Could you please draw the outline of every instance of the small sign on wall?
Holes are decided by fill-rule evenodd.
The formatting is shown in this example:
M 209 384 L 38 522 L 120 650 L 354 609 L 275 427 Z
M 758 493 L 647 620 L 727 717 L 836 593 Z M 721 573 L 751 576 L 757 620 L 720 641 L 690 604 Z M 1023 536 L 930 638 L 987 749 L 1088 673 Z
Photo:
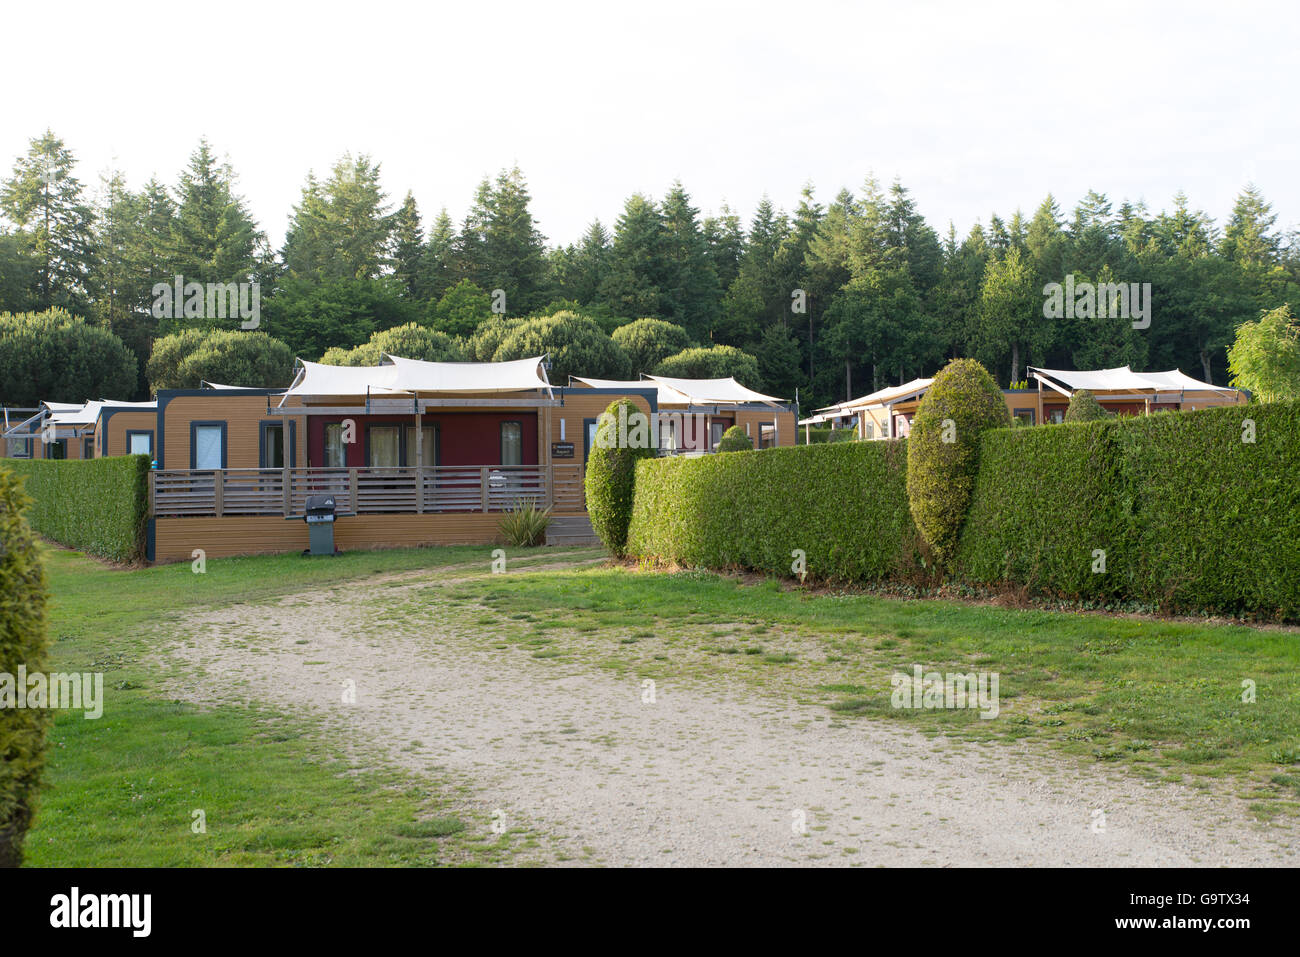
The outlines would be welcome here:
M 571 459 L 575 457 L 575 445 L 571 442 L 556 442 L 551 444 L 551 455 L 552 459 Z

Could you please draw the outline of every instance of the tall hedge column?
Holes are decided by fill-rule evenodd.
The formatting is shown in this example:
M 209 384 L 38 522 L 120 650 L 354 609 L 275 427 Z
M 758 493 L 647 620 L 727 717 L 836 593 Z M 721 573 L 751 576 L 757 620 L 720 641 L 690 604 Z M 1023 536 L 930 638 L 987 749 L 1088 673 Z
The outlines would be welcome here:
M 907 486 L 910 509 L 917 527 L 941 566 L 947 566 L 956 552 L 961 528 L 969 507 L 977 473 L 980 436 L 989 429 L 1010 426 L 1010 412 L 994 379 L 979 362 L 969 359 L 954 360 L 936 375 L 915 415 L 908 438 Z
M 585 485 L 588 513 L 594 530 L 606 547 L 617 557 L 622 557 L 625 552 L 634 494 L 636 464 L 639 460 L 657 455 L 657 441 L 651 430 L 649 417 L 627 398 L 613 402 L 599 418 L 593 446 L 590 450 L 586 470 Z
M 49 718 L 46 709 L 17 708 L 16 682 L 20 665 L 28 674 L 46 671 L 47 639 L 47 583 L 33 535 L 22 513 L 30 500 L 20 492 L 19 480 L 10 472 L 0 468 L 0 867 L 17 867 L 21 862 L 23 840 L 32 816 L 33 799 L 43 767 Z

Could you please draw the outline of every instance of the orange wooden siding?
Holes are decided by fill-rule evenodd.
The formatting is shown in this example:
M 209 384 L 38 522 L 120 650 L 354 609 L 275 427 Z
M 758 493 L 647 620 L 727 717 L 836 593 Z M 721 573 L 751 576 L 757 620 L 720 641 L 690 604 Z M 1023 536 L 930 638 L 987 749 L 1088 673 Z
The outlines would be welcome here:
M 207 557 L 225 557 L 247 554 L 294 552 L 308 548 L 308 528 L 301 519 L 289 520 L 276 516 L 228 516 L 199 518 L 161 518 L 155 520 L 155 562 L 190 561 L 196 549 L 201 549 Z M 498 526 L 501 513 L 432 514 L 406 514 L 349 516 L 339 517 L 334 526 L 336 547 L 345 551 L 392 547 L 461 544 L 481 544 L 485 547 L 502 541 Z
M 101 415 L 96 427 L 95 440 L 96 456 L 115 456 L 128 454 L 127 431 L 147 431 L 153 433 L 153 447 L 155 456 L 157 449 L 157 419 L 156 412 L 152 410 L 123 410 Z M 106 451 L 104 439 L 107 435 L 107 446 Z
M 161 468 L 174 469 L 190 469 L 191 422 L 226 422 L 227 467 L 231 469 L 254 469 L 260 467 L 259 454 L 260 430 L 262 421 L 295 421 L 295 467 L 305 467 L 307 431 L 303 415 L 279 415 L 268 412 L 268 397 L 261 395 L 243 395 L 216 391 L 195 395 L 173 395 L 160 410 L 159 416 L 165 432 Z M 272 408 L 280 401 L 279 396 L 270 396 Z

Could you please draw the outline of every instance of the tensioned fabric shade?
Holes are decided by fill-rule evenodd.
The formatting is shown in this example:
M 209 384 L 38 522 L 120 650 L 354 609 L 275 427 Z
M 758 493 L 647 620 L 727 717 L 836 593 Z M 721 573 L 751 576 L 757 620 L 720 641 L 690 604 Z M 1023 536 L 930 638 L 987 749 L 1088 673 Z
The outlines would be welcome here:
M 1029 371 L 1037 377 L 1054 382 L 1072 391 L 1085 390 L 1096 392 L 1123 392 L 1144 393 L 1200 391 L 1230 392 L 1235 391 L 1196 380 L 1176 369 L 1164 372 L 1138 373 L 1125 366 L 1109 369 L 1088 371 L 1062 370 L 1029 367 Z
M 301 361 L 302 373 L 285 395 L 354 396 L 371 394 L 408 395 L 419 393 L 486 393 L 504 391 L 527 391 L 550 388 L 539 357 L 503 362 L 427 362 L 386 355 L 389 362 L 378 366 L 348 367 Z
M 647 378 L 676 392 L 687 398 L 692 405 L 758 403 L 770 404 L 780 403 L 785 400 L 762 394 L 743 386 L 732 377 L 713 379 L 688 379 L 649 375 Z
M 816 410 L 821 413 L 831 411 L 845 413 L 867 406 L 882 404 L 913 395 L 918 392 L 928 389 L 933 382 L 933 378 L 918 378 L 898 386 L 889 387 L 836 405 Z
M 682 394 L 666 386 L 650 380 L 610 380 L 572 375 L 572 379 L 595 389 L 626 390 L 656 390 L 658 403 L 662 405 L 682 404 L 687 400 Z
M 286 391 L 285 395 L 315 395 L 340 396 L 365 395 L 369 393 L 395 393 L 390 384 L 396 375 L 396 367 L 391 365 L 367 367 L 335 366 L 301 360 L 302 371 L 294 385 Z
M 542 366 L 543 356 L 500 362 L 431 362 L 386 355 L 396 370 L 390 387 L 405 392 L 480 392 L 532 390 L 551 387 Z

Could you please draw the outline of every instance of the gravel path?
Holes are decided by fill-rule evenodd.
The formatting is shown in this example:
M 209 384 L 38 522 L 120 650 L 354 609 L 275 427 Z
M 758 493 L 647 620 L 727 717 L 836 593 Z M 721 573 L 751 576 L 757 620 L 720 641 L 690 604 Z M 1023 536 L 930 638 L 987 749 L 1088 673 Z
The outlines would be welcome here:
M 191 620 L 192 630 L 170 656 L 171 694 L 200 703 L 253 701 L 321 719 L 331 748 L 466 785 L 471 805 L 513 828 L 538 837 L 540 858 L 620 865 L 1125 865 L 1294 865 L 1300 862 L 1293 829 L 1258 824 L 1246 815 L 1246 801 L 1179 786 L 1151 786 L 1119 772 L 1079 766 L 1038 746 L 958 743 L 868 719 L 838 720 L 827 709 L 758 695 L 732 684 L 718 691 L 660 683 L 650 704 L 639 679 L 618 677 L 587 665 L 535 659 L 462 626 L 429 622 L 420 629 L 384 621 L 373 605 L 374 591 L 333 590 Z M 342 702 L 347 682 L 355 683 L 356 703 Z

